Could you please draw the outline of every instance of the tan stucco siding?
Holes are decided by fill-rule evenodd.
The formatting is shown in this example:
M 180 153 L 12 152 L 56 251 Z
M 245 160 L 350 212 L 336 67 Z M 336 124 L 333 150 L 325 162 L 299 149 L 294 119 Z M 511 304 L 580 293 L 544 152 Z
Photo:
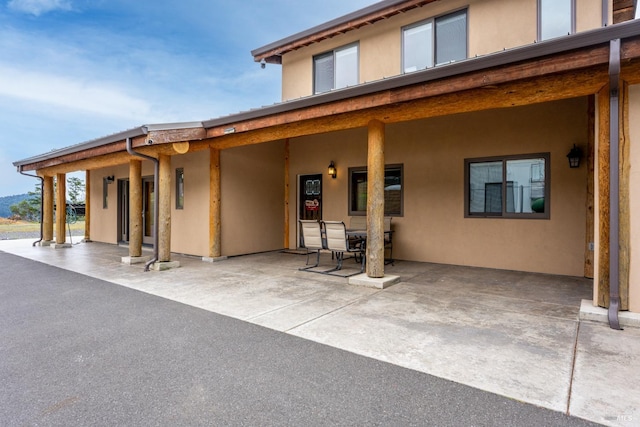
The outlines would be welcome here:
M 629 292 L 629 310 L 633 312 L 640 312 L 640 222 L 637 220 L 640 219 L 640 147 L 637 146 L 640 141 L 640 101 L 640 85 L 634 85 L 629 87 L 629 134 L 630 156 L 630 187 L 629 191 L 630 213 L 630 269 Z
M 117 222 L 118 208 L 118 189 L 117 180 L 120 178 L 128 177 L 128 165 L 93 170 L 91 174 L 91 226 L 90 233 L 92 240 L 102 242 L 116 244 L 118 241 Z M 115 181 L 107 186 L 108 195 L 107 202 L 107 208 L 104 208 L 103 201 L 103 179 L 108 176 L 115 176 Z
M 129 164 L 111 167 L 91 170 L 91 225 L 90 234 L 93 241 L 108 243 L 117 244 L 120 239 L 118 225 L 118 210 L 119 206 L 118 193 L 118 180 L 129 179 Z M 114 182 L 108 185 L 108 198 L 107 209 L 103 208 L 103 178 L 107 176 L 114 176 Z M 153 176 L 153 163 L 146 161 L 142 161 L 142 176 Z
M 284 220 L 284 142 L 275 142 L 223 150 L 220 155 L 221 171 L 221 205 L 222 255 L 227 256 L 283 249 Z
M 209 185 L 209 156 L 203 151 L 172 157 L 171 213 L 172 217 L 171 238 L 171 248 L 172 252 L 203 256 L 208 255 Z M 176 168 L 184 168 L 184 209 L 176 209 Z
M 355 42 L 359 42 L 359 83 L 374 81 L 400 74 L 401 70 L 402 50 L 401 32 L 402 27 L 468 7 L 468 56 L 471 58 L 532 43 L 537 39 L 537 0 L 452 0 L 436 2 L 392 17 L 286 54 L 282 58 L 282 100 L 289 100 L 311 95 L 313 90 L 313 56 Z M 602 12 L 600 0 L 579 0 L 576 10 L 576 30 L 581 31 L 601 27 Z
M 584 269 L 584 254 L 586 218 L 586 168 L 584 164 L 578 169 L 569 169 L 566 154 L 574 143 L 584 147 L 587 139 L 587 99 L 574 99 L 546 104 L 445 117 L 387 126 L 386 133 L 385 163 L 404 165 L 404 216 L 394 218 L 394 257 L 401 259 L 582 276 Z M 551 220 L 464 218 L 464 158 L 548 152 L 551 158 Z M 296 200 L 298 174 L 326 173 L 326 167 L 332 159 L 338 168 L 338 179 L 324 178 L 323 219 L 348 221 L 348 168 L 366 165 L 367 134 L 364 129 L 296 139 L 291 142 L 291 200 Z M 296 247 L 297 205 L 291 204 L 290 246 Z

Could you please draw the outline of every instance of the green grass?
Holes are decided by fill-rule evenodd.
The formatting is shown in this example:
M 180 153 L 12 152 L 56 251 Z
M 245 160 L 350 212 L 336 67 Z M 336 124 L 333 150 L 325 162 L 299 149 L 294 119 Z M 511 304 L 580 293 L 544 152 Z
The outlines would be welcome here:
M 38 222 L 16 221 L 12 221 L 5 218 L 0 218 L 0 232 L 10 233 L 13 232 L 19 233 L 20 232 L 35 232 L 40 230 L 40 223 Z M 85 225 L 85 221 L 78 221 L 70 226 L 72 230 L 84 230 Z

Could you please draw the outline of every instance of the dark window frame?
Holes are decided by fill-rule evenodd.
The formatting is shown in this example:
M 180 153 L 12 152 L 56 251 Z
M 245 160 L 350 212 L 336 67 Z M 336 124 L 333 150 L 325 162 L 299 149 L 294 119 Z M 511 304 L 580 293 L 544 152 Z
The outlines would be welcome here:
M 366 216 L 366 209 L 363 211 L 353 209 L 353 202 L 352 198 L 354 190 L 353 185 L 353 173 L 367 173 L 368 169 L 367 166 L 361 166 L 359 167 L 352 167 L 348 168 L 348 211 L 348 216 Z M 400 171 L 400 183 L 401 187 L 400 198 L 400 212 L 384 212 L 385 217 L 404 217 L 404 164 L 389 164 L 385 166 L 385 178 L 387 171 L 398 170 Z
M 103 209 L 108 209 L 108 195 L 109 181 L 109 177 L 103 177 L 103 196 L 102 194 L 103 202 Z
M 356 86 L 359 82 L 360 68 L 360 45 L 358 41 L 337 47 L 331 50 L 323 52 L 313 56 L 312 59 L 313 75 L 312 80 L 313 86 L 312 90 L 314 95 L 324 93 L 330 92 L 330 91 L 343 88 L 344 87 L 336 87 L 337 76 L 336 73 L 336 53 L 340 51 L 356 47 L 356 53 L 357 57 L 356 66 Z M 316 65 L 318 60 L 327 57 L 332 57 L 332 66 L 333 78 L 331 88 L 326 90 L 320 91 L 317 90 L 317 69 Z
M 431 24 L 431 59 L 432 65 L 425 68 L 431 68 L 450 63 L 452 61 L 442 62 L 438 63 L 438 52 L 437 45 L 438 41 L 437 30 L 437 24 L 438 20 L 449 17 L 453 15 L 464 13 L 465 17 L 465 57 L 458 60 L 462 61 L 469 58 L 469 21 L 468 8 L 463 8 L 455 10 L 407 25 L 401 28 L 401 70 L 402 74 L 420 71 L 420 69 L 416 69 L 415 71 L 406 71 L 405 62 L 406 55 L 405 36 L 405 31 L 420 27 L 424 25 Z
M 175 210 L 184 210 L 184 168 L 175 168 L 175 176 L 176 180 L 175 185 Z
M 487 218 L 510 219 L 550 219 L 551 205 L 550 195 L 551 185 L 551 157 L 549 152 L 537 153 L 499 156 L 475 158 L 468 158 L 464 159 L 464 218 Z M 507 161 L 520 160 L 535 159 L 542 158 L 545 160 L 544 192 L 544 212 L 538 213 L 528 213 L 508 212 L 506 207 L 508 199 L 506 191 L 511 181 L 507 180 Z M 476 163 L 489 163 L 491 162 L 502 162 L 502 182 L 500 183 L 502 191 L 501 199 L 502 207 L 501 212 L 470 212 L 470 165 Z

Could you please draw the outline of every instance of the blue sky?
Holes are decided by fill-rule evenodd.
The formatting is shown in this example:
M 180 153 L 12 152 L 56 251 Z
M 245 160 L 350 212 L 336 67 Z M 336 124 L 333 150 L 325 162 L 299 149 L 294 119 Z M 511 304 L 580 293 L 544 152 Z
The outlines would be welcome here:
M 251 50 L 371 4 L 376 0 L 180 0 L 0 0 L 0 196 L 19 194 L 33 189 L 35 180 L 18 174 L 11 162 L 145 124 L 203 120 L 275 103 L 280 100 L 280 66 L 268 65 L 265 70 L 252 60 Z

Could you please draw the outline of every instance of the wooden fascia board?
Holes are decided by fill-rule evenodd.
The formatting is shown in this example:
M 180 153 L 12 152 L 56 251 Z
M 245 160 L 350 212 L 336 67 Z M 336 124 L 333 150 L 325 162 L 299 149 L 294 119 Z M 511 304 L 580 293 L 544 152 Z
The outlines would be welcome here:
M 224 149 L 240 146 L 362 127 L 366 127 L 370 120 L 375 119 L 388 123 L 395 123 L 484 110 L 527 105 L 589 95 L 595 93 L 607 82 L 608 73 L 606 64 L 573 72 L 568 72 L 506 83 L 499 86 L 480 87 L 463 91 L 438 95 L 405 102 L 389 104 L 368 109 L 352 111 L 337 115 L 330 115 L 258 129 L 254 131 L 227 135 L 202 142 L 213 148 Z
M 254 55 L 254 61 L 258 62 L 264 59 L 268 62 L 273 63 L 281 63 L 274 59 L 286 53 L 345 33 L 404 12 L 408 10 L 423 6 L 437 0 L 411 0 L 386 7 L 375 12 L 352 19 L 340 22 L 334 26 L 326 28 L 322 28 L 315 32 L 311 32 L 298 38 L 273 47 L 273 48 Z
M 132 139 L 132 146 L 145 154 L 152 155 L 159 153 L 172 155 L 177 154 L 172 144 L 176 143 L 201 140 L 206 137 L 206 131 L 202 128 L 187 128 L 185 129 L 172 129 L 166 130 L 150 131 L 147 135 L 136 137 Z M 126 152 L 126 140 L 121 140 L 112 143 L 37 162 L 23 165 L 21 170 L 26 171 L 45 169 L 49 170 L 53 167 L 66 164 L 77 164 L 82 161 L 99 157 L 110 154 L 122 152 Z M 55 169 L 68 171 L 83 170 L 77 166 L 71 165 L 71 166 Z M 149 147 L 149 141 L 153 142 Z
M 469 90 L 480 87 L 495 86 L 519 80 L 534 78 L 606 64 L 608 60 L 608 44 L 591 48 L 576 50 L 568 53 L 555 55 L 531 61 L 525 61 L 515 64 L 477 71 L 462 75 L 399 88 L 325 104 L 318 105 L 273 115 L 218 126 L 207 129 L 207 138 L 224 137 L 228 139 L 232 136 L 224 133 L 231 127 L 236 134 L 277 126 L 281 126 L 305 120 L 310 120 L 376 108 L 388 105 Z

